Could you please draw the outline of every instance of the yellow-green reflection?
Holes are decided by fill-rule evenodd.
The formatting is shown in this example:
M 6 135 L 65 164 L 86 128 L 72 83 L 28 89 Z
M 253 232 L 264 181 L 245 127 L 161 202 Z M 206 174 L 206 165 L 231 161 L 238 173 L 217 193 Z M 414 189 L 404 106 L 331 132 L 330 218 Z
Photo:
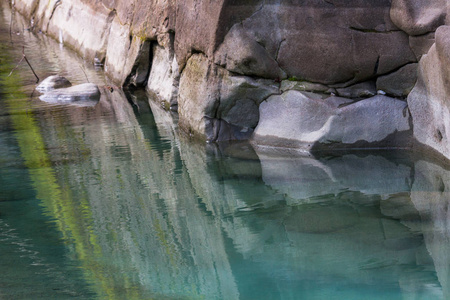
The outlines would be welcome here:
M 100 263 L 102 252 L 97 242 L 97 238 L 92 229 L 92 217 L 89 204 L 86 198 L 74 200 L 73 196 L 69 187 L 64 187 L 59 185 L 46 148 L 42 134 L 33 110 L 33 102 L 21 90 L 21 78 L 14 73 L 9 77 L 5 76 L 6 71 L 11 65 L 3 64 L 1 68 L 1 80 L 7 112 L 10 116 L 16 139 L 29 174 L 38 199 L 40 200 L 45 211 L 54 221 L 67 243 L 73 247 L 76 258 L 81 264 L 86 280 L 92 285 L 92 289 L 102 298 L 109 299 L 123 299 L 124 294 L 122 290 L 119 297 L 116 292 L 117 284 L 105 271 L 104 266 Z M 127 299 L 142 299 L 137 290 L 132 288 L 127 288 L 125 295 Z M 128 278 L 123 277 L 125 287 L 130 286 Z M 64 134 L 60 129 L 59 133 Z

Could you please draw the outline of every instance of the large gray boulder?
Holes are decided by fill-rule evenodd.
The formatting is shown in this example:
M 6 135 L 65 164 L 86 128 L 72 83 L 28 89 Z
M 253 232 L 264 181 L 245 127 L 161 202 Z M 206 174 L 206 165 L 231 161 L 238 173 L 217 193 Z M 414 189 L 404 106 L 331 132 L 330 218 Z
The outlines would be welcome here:
M 257 146 L 267 146 L 302 149 L 306 151 L 328 149 L 371 147 L 378 148 L 409 147 L 411 135 L 410 117 L 408 111 L 406 102 L 383 96 L 377 96 L 352 103 L 350 99 L 334 97 L 323 99 L 314 94 L 295 91 L 289 91 L 280 95 L 272 96 L 260 105 L 260 120 L 252 139 Z

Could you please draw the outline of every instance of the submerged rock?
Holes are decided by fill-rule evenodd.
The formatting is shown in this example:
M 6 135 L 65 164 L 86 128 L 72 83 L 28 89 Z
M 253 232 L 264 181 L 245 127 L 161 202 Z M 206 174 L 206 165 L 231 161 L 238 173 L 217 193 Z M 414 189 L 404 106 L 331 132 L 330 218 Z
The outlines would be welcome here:
M 68 103 L 78 101 L 98 101 L 100 98 L 100 91 L 97 85 L 90 83 L 86 83 L 66 88 L 62 88 L 50 91 L 39 97 L 43 101 L 51 103 Z
M 58 75 L 52 75 L 43 80 L 36 88 L 36 90 L 42 93 L 44 93 L 55 89 L 62 88 L 70 87 L 72 85 L 69 80 L 68 81 L 65 77 Z

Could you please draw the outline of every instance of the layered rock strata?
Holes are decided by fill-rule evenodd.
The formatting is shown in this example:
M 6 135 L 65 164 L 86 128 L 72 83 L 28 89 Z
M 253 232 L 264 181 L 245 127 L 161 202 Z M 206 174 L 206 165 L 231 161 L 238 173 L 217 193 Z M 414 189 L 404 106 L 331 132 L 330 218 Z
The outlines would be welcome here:
M 30 28 L 39 29 L 76 50 L 86 58 L 104 66 L 106 72 L 115 83 L 125 87 L 142 86 L 167 108 L 178 110 L 181 129 L 204 140 L 215 141 L 253 138 L 254 142 L 278 147 L 293 132 L 304 132 L 293 137 L 298 143 L 284 143 L 285 147 L 299 147 L 311 151 L 311 144 L 322 144 L 325 138 L 330 147 L 409 147 L 413 137 L 450 158 L 450 152 L 445 142 L 447 138 L 447 50 L 447 1 L 395 0 L 333 0 L 327 1 L 315 0 L 282 2 L 277 0 L 233 1 L 229 0 L 213 1 L 114 1 L 102 0 L 94 2 L 83 0 L 59 1 L 19 0 L 14 2 L 15 8 L 30 18 Z M 338 102 L 353 104 L 327 112 L 326 116 L 332 116 L 332 134 L 312 136 L 324 116 L 317 107 L 302 111 L 306 98 L 335 103 L 336 95 L 342 97 Z M 281 101 L 283 95 L 289 95 L 289 105 Z M 407 96 L 411 117 L 404 101 Z M 271 135 L 270 139 L 260 137 Z M 377 93 L 386 97 L 376 97 Z

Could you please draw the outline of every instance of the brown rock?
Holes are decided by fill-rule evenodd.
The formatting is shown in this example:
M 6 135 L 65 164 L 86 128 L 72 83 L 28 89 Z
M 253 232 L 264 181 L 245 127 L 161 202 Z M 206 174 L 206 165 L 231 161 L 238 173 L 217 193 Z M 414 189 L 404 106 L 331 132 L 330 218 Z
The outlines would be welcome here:
M 450 118 L 450 68 L 448 67 L 450 62 L 450 26 L 440 26 L 436 32 L 436 43 L 432 46 L 427 55 L 423 56 L 419 64 L 418 80 L 416 85 L 408 97 L 408 105 L 412 115 L 414 127 L 414 137 L 421 143 L 431 147 L 450 159 L 450 126 L 448 122 Z
M 390 14 L 393 23 L 410 35 L 422 35 L 436 30 L 439 26 L 444 25 L 447 11 L 447 2 L 444 0 L 392 0 L 392 5 Z

